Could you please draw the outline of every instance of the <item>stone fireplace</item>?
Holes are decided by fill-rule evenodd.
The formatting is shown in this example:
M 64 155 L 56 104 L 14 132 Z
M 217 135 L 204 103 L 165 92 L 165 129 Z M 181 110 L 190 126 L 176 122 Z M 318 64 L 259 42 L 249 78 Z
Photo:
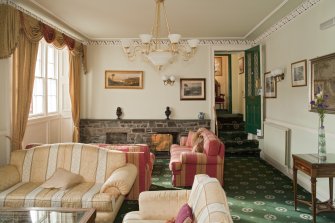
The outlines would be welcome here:
M 179 138 L 188 134 L 189 131 L 195 131 L 202 127 L 210 129 L 210 120 L 161 120 L 141 120 L 137 119 L 127 120 L 118 120 L 112 119 L 108 120 L 104 119 L 81 119 L 80 124 L 80 142 L 85 143 L 97 143 L 120 144 L 124 144 L 143 143 L 147 144 L 151 147 L 152 145 L 151 138 L 153 134 L 172 134 L 173 143 L 179 143 Z

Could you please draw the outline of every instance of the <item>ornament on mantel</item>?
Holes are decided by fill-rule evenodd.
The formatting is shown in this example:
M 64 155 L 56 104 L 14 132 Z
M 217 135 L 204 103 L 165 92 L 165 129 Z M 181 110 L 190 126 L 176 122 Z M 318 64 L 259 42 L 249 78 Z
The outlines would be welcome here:
M 120 107 L 117 107 L 116 111 L 117 119 L 121 119 L 122 111 Z
M 171 111 L 169 107 L 167 105 L 165 113 L 166 117 L 166 121 L 167 120 L 171 119 L 168 117 L 171 115 Z

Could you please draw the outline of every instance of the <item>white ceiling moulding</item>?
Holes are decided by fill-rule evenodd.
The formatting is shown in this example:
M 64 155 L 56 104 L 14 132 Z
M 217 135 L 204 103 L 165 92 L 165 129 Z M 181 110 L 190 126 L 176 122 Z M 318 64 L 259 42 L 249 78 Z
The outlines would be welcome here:
M 32 12 L 24 7 L 23 5 L 19 5 L 19 4 L 12 0 L 0 0 L 0 4 L 5 4 L 9 5 L 22 12 L 43 23 L 62 33 L 63 33 L 69 37 L 73 38 L 75 40 L 84 44 L 88 41 L 85 39 L 81 39 L 77 37 L 73 34 L 51 23 L 47 21 L 40 16 L 36 15 L 36 13 Z
M 320 0 L 306 0 L 290 13 L 286 16 L 284 17 L 278 22 L 272 26 L 266 31 L 254 40 L 255 44 L 259 44 L 263 42 L 268 38 L 274 33 L 282 28 L 291 22 L 297 17 L 303 14 L 308 11 L 322 1 Z
M 256 43 L 255 42 L 251 40 L 231 39 L 199 39 L 200 41 L 198 45 L 247 45 L 253 45 Z M 114 39 L 112 40 L 90 40 L 85 43 L 88 45 L 101 45 L 118 46 L 122 46 L 121 41 L 120 39 Z M 169 40 L 165 39 L 161 39 L 163 40 L 159 40 L 160 44 L 167 45 L 169 44 Z M 142 44 L 141 43 L 139 39 L 133 39 L 133 43 L 138 45 Z M 186 46 L 187 42 L 188 41 L 184 40 L 181 40 L 181 45 L 185 44 Z

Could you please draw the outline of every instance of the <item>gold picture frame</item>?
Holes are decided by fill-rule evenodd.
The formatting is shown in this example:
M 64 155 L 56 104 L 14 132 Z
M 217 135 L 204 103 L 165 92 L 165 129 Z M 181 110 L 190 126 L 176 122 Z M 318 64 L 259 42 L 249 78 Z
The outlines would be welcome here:
M 215 76 L 220 76 L 224 75 L 222 73 L 222 57 L 220 56 L 215 56 L 214 59 L 214 70 Z
M 143 71 L 130 71 L 110 70 L 106 70 L 105 73 L 105 89 L 143 89 Z
M 321 90 L 325 96 L 327 95 L 326 103 L 328 107 L 325 110 L 326 113 L 330 113 L 335 114 L 335 53 L 315 58 L 310 60 L 311 64 L 311 83 L 310 94 L 311 100 L 314 100 L 316 94 L 320 93 Z M 316 111 L 316 109 L 311 109 L 311 111 Z

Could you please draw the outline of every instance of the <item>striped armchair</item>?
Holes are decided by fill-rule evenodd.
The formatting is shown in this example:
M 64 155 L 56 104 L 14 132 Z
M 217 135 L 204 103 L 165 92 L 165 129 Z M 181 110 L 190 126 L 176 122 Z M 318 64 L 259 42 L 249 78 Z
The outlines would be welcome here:
M 180 141 L 180 145 L 175 144 L 171 146 L 170 152 L 171 156 L 169 167 L 172 172 L 172 184 L 175 186 L 192 186 L 193 181 L 196 174 L 206 174 L 211 177 L 217 178 L 222 186 L 223 185 L 224 165 L 224 152 L 225 148 L 223 143 L 218 139 L 214 133 L 206 129 L 201 129 L 201 134 L 204 139 L 204 152 L 202 153 L 192 152 L 192 145 L 186 143 L 192 141 L 183 136 Z M 193 137 L 189 135 L 188 137 Z

